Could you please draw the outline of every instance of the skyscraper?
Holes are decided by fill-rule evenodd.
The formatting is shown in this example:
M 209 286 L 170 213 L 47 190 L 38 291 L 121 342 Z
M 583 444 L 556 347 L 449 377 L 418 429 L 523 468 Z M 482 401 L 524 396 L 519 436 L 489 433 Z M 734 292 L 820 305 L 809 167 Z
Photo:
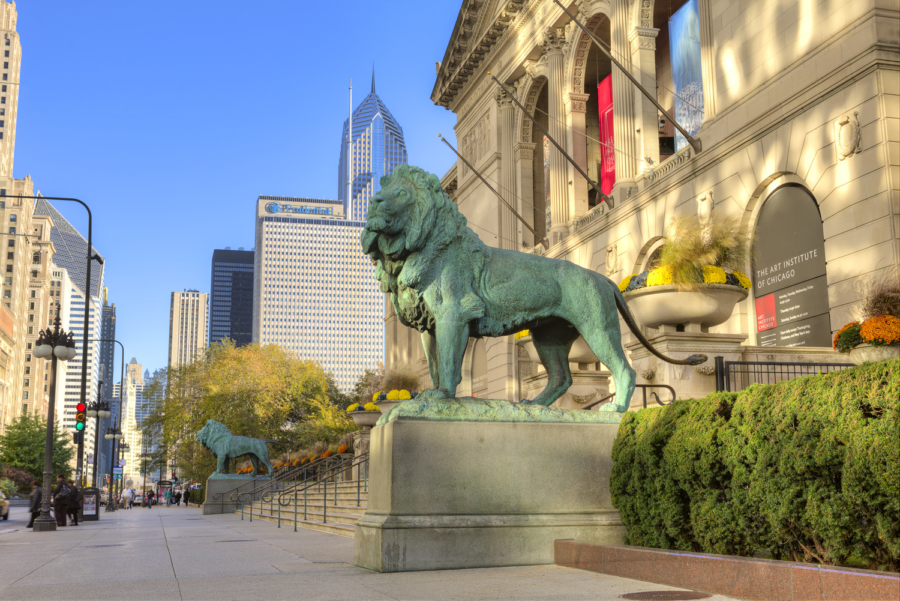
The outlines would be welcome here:
M 228 339 L 234 340 L 237 346 L 249 345 L 252 340 L 253 291 L 254 251 L 232 250 L 227 248 L 214 250 L 211 271 L 209 344 Z
M 348 391 L 365 369 L 376 367 L 384 358 L 384 299 L 374 275 L 375 267 L 361 251 L 359 240 L 364 222 L 343 220 L 341 201 L 331 200 L 260 196 L 257 202 L 253 328 L 253 341 L 262 344 L 275 344 L 303 358 L 316 361 L 333 374 L 340 389 Z
M 339 166 L 338 195 L 344 206 L 343 214 L 350 220 L 365 221 L 369 201 L 380 189 L 380 177 L 391 174 L 396 166 L 407 162 L 407 153 L 402 129 L 375 91 L 375 75 L 373 70 L 370 94 L 364 98 L 353 113 L 351 166 L 352 198 L 348 199 L 347 186 L 348 169 L 347 160 L 348 120 L 344 122 Z
M 12 177 L 15 141 L 20 68 L 21 64 L 21 44 L 16 30 L 17 14 L 15 2 L 9 3 L 3 0 L 0 4 L 0 38 L 3 44 L 3 67 L 0 73 L 0 177 Z
M 182 292 L 173 292 L 171 296 L 168 364 L 170 368 L 192 363 L 202 352 L 206 346 L 208 337 L 208 294 L 193 290 L 186 290 Z
M 112 415 L 110 420 L 103 424 L 108 426 L 117 423 L 118 409 L 118 403 L 113 403 L 114 393 L 114 383 L 118 381 L 119 372 L 115 369 L 117 346 L 114 341 L 116 336 L 116 305 L 108 303 L 108 291 L 104 286 L 102 297 L 101 334 L 100 351 L 100 379 L 104 382 L 101 392 L 101 400 L 109 404 Z M 109 457 L 112 450 L 112 441 L 101 438 L 99 444 L 100 461 L 99 466 L 102 473 L 108 472 L 109 466 Z

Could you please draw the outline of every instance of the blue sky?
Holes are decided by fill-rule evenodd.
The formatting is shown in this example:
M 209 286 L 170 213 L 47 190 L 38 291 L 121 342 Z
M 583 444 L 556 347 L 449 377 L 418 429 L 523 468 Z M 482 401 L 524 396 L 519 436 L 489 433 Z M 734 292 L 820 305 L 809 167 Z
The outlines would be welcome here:
M 166 366 L 170 292 L 191 288 L 209 292 L 212 249 L 254 247 L 253 208 L 258 194 L 336 198 L 341 129 L 348 112 L 348 84 L 353 77 L 355 106 L 369 92 L 371 69 L 375 63 L 377 92 L 404 129 L 410 163 L 442 176 L 456 158 L 437 138 L 438 132 L 453 140 L 454 115 L 429 100 L 435 77 L 435 62 L 441 60 L 459 9 L 459 0 L 307 2 L 298 0 L 153 2 L 18 0 L 18 28 L 23 48 L 14 174 L 18 179 L 30 174 L 43 195 L 77 197 L 89 203 L 94 215 L 94 244 L 107 260 L 105 280 L 118 313 L 118 336 L 131 356 L 151 370 Z M 74 203 L 56 203 L 58 210 L 86 236 L 87 222 L 82 209 Z

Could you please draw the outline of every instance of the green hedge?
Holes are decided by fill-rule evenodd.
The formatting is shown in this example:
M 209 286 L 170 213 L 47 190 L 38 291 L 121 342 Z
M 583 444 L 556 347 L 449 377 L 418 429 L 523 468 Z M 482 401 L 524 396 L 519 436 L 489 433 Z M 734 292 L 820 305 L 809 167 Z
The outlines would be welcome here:
M 626 414 L 613 449 L 612 498 L 627 528 L 626 543 L 631 545 L 747 556 L 768 552 L 775 558 L 899 571 L 900 560 L 900 360 L 891 360 L 818 376 L 806 377 L 774 385 L 755 385 L 740 393 L 717 393 L 699 400 L 677 401 L 668 406 Z

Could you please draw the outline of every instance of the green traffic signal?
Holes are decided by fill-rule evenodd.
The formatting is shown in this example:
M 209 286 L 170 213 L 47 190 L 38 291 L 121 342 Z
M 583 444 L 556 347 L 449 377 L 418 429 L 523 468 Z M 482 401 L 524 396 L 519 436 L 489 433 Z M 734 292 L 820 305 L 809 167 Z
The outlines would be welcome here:
M 76 422 L 75 426 L 76 430 L 80 431 L 84 430 L 85 424 L 82 422 Z

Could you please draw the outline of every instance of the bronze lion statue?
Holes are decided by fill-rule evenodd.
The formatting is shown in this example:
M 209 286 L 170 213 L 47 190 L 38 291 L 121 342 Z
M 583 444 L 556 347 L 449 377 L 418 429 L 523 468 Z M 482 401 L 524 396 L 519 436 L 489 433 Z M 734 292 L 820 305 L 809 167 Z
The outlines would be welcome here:
M 215 473 L 221 474 L 230 473 L 230 459 L 236 459 L 242 456 L 249 455 L 254 468 L 254 475 L 261 474 L 260 464 L 266 467 L 270 475 L 273 471 L 273 467 L 269 460 L 267 443 L 282 444 L 275 441 L 232 435 L 226 426 L 210 418 L 197 434 L 197 440 L 217 458 L 217 468 Z
M 515 251 L 487 247 L 467 225 L 467 221 L 441 187 L 437 177 L 418 168 L 400 164 L 391 175 L 381 178 L 381 190 L 370 201 L 365 227 L 361 234 L 361 248 L 376 264 L 376 276 L 383 292 L 388 293 L 401 323 L 420 331 L 433 388 L 420 393 L 419 399 L 454 398 L 461 379 L 462 359 L 470 337 L 498 337 L 529 329 L 538 354 L 548 374 L 548 385 L 534 400 L 521 402 L 549 406 L 573 384 L 567 358 L 572 345 L 580 334 L 598 358 L 610 369 L 616 384 L 616 401 L 602 406 L 600 410 L 626 412 L 635 386 L 635 373 L 627 361 L 622 344 L 617 308 L 631 331 L 656 356 L 670 363 L 696 365 L 706 361 L 706 355 L 695 355 L 680 361 L 665 356 L 652 347 L 636 325 L 617 286 L 609 278 L 566 261 Z

